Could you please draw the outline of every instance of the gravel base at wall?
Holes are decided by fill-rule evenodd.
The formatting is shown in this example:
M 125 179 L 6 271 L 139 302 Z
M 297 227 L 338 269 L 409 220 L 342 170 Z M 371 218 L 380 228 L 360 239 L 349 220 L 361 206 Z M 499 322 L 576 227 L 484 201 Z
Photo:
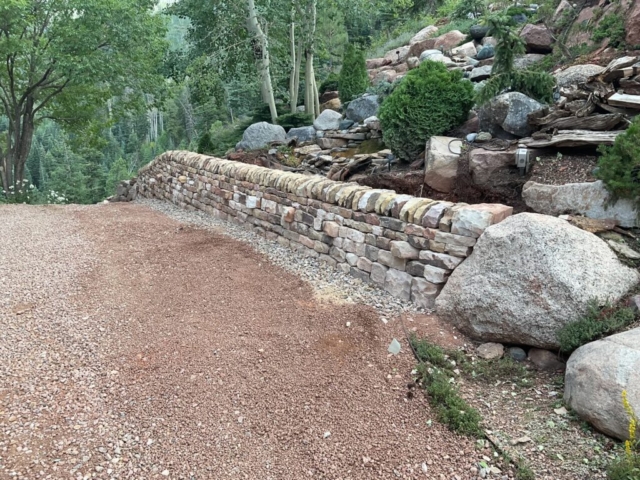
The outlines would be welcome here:
M 401 301 L 378 287 L 364 283 L 360 280 L 339 271 L 317 260 L 290 249 L 256 234 L 244 226 L 217 219 L 201 211 L 187 211 L 165 201 L 140 198 L 135 202 L 163 213 L 177 221 L 220 233 L 249 244 L 258 252 L 265 255 L 271 262 L 301 277 L 311 285 L 320 299 L 331 300 L 340 303 L 356 303 L 370 306 L 376 309 L 384 322 L 403 313 L 419 313 L 425 311 L 411 303 Z

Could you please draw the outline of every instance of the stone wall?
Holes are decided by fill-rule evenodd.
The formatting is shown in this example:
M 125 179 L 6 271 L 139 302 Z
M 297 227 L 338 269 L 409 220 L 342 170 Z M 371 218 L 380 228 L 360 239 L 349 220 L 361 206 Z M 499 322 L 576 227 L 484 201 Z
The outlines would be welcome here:
M 496 204 L 466 205 L 401 195 L 389 190 L 378 190 L 352 183 L 333 181 L 321 176 L 311 176 L 277 170 L 180 151 L 165 152 L 139 171 L 138 194 L 150 198 L 165 199 L 187 210 L 202 210 L 216 217 L 250 226 L 257 233 L 329 264 L 364 281 L 376 284 L 398 298 L 412 301 L 425 308 L 431 308 L 452 271 L 471 253 L 477 239 L 487 227 L 511 215 L 512 207 Z

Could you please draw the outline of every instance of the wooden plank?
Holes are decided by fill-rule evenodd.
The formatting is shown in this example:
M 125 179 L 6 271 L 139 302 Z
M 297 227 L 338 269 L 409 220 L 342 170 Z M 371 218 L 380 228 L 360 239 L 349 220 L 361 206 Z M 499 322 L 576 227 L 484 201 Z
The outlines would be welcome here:
M 542 126 L 542 130 L 552 130 L 556 129 L 561 130 L 580 130 L 603 131 L 611 130 L 619 124 L 623 120 L 623 115 L 616 113 L 610 114 L 601 114 L 578 118 L 579 117 L 571 117 L 555 119 Z
M 636 109 L 640 109 L 640 95 L 631 95 L 616 93 L 608 98 L 607 103 L 613 106 L 629 108 Z
M 560 147 L 588 146 L 607 145 L 612 145 L 619 134 L 624 131 L 599 132 L 584 130 L 561 130 L 555 135 L 549 136 L 549 138 L 534 139 L 530 138 L 521 139 L 518 143 L 523 144 L 531 148 Z

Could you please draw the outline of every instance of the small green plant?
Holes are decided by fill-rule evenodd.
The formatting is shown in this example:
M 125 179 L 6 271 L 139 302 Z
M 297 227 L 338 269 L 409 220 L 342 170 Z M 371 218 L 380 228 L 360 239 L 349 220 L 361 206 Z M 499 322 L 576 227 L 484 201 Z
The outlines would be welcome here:
M 211 154 L 215 151 L 215 147 L 212 142 L 211 135 L 209 132 L 205 132 L 199 139 L 197 148 L 197 152 L 201 154 Z
M 293 128 L 308 126 L 313 125 L 313 119 L 312 115 L 302 112 L 298 112 L 296 113 L 290 113 L 282 115 L 277 118 L 277 124 L 281 126 L 286 130 Z
M 379 83 L 378 85 L 372 86 L 367 89 L 367 93 L 378 96 L 379 103 L 382 103 L 395 89 L 400 82 L 401 81 L 397 80 L 392 83 L 384 81 Z
M 617 308 L 610 305 L 600 307 L 596 301 L 591 301 L 588 306 L 588 310 L 585 316 L 579 320 L 571 323 L 559 330 L 557 337 L 560 344 L 560 350 L 565 353 L 570 353 L 585 344 L 614 333 L 631 324 L 635 321 L 635 314 L 631 308 Z
M 507 357 L 496 360 L 487 360 L 479 359 L 474 362 L 466 362 L 461 365 L 463 371 L 474 379 L 488 383 L 495 383 L 495 381 L 508 379 L 519 385 L 524 387 L 529 386 L 530 371 L 520 362 Z
M 594 30 L 592 36 L 592 40 L 597 43 L 605 39 L 609 39 L 609 46 L 616 48 L 625 48 L 625 42 L 626 33 L 625 28 L 625 20 L 621 13 L 610 13 L 603 17 L 596 28 Z
M 339 96 L 342 103 L 347 103 L 364 93 L 370 84 L 364 54 L 362 51 L 350 44 L 346 48 L 338 84 Z
M 329 91 L 338 91 L 339 80 L 339 76 L 337 73 L 331 72 L 324 81 L 320 84 L 319 89 L 319 96 Z
M 597 177 L 603 181 L 608 189 L 617 197 L 635 199 L 640 196 L 640 117 L 636 117 L 628 129 L 617 137 L 612 147 L 601 146 L 599 150 L 601 154 L 598 164 Z
M 473 87 L 470 81 L 464 80 L 460 71 L 450 71 L 441 62 L 425 61 L 416 69 L 411 69 L 380 107 L 379 116 L 381 122 L 385 144 L 391 148 L 397 156 L 406 161 L 412 161 L 424 150 L 426 141 L 433 136 L 440 135 L 465 121 L 473 104 Z
M 470 15 L 473 18 L 478 18 L 484 14 L 486 10 L 486 6 L 484 0 L 460 0 L 457 4 L 451 15 L 452 18 L 457 19 L 469 19 Z
M 623 390 L 622 395 L 623 406 L 629 417 L 629 439 L 625 441 L 625 448 L 624 455 L 620 458 L 611 463 L 608 469 L 608 478 L 611 480 L 640 480 L 640 443 L 637 437 L 637 432 L 639 421 L 628 399 L 627 392 Z
M 546 72 L 531 70 L 515 70 L 514 62 L 517 55 L 525 53 L 524 42 L 514 30 L 512 18 L 503 14 L 487 17 L 486 23 L 489 27 L 488 35 L 495 37 L 497 41 L 492 74 L 485 85 L 477 94 L 477 101 L 479 105 L 483 105 L 505 90 L 516 91 L 542 102 L 549 103 L 553 101 L 553 88 L 555 84 L 555 78 Z
M 478 411 L 472 407 L 461 397 L 457 387 L 449 380 L 455 375 L 451 368 L 454 362 L 444 350 L 437 346 L 413 336 L 410 340 L 420 362 L 418 369 L 419 381 L 425 389 L 428 395 L 429 401 L 436 413 L 438 420 L 449 427 L 453 431 L 467 436 L 479 438 L 485 436 L 480 424 L 482 419 Z

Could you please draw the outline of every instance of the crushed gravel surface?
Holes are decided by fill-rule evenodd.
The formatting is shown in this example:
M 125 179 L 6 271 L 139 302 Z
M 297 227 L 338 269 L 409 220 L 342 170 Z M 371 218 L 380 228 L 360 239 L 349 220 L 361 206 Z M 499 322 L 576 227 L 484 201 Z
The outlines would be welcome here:
M 119 204 L 84 207 L 0 206 L 0 279 L 0 479 L 144 479 L 159 478 L 182 479 L 384 479 L 388 478 L 469 479 L 482 456 L 471 440 L 456 436 L 437 423 L 423 395 L 407 399 L 407 385 L 414 362 L 395 314 L 404 311 L 380 291 L 356 284 L 307 260 L 295 259 L 289 250 L 267 256 L 254 251 L 272 249 L 242 231 L 231 234 L 253 242 L 252 246 L 216 232 L 183 224 L 141 204 Z M 404 350 L 396 357 L 386 353 L 392 337 L 401 340 Z M 409 329 L 420 327 L 421 315 L 404 312 Z M 177 213 L 158 207 L 185 221 L 194 222 L 198 215 Z

